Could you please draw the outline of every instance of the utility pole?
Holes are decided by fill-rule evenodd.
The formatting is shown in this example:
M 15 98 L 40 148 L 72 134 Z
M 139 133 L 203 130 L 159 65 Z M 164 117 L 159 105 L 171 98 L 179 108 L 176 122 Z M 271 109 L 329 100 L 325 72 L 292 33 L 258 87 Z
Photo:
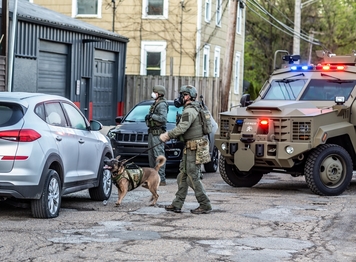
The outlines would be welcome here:
M 314 32 L 312 29 L 309 34 L 309 49 L 308 64 L 312 63 L 311 62 L 312 52 L 313 46 L 312 41 L 313 43 L 314 37 Z
M 301 0 L 295 0 L 295 6 L 294 25 L 294 29 L 293 48 L 293 53 L 291 54 L 298 55 L 300 54 L 300 39 L 301 15 Z
M 300 42 L 301 24 L 301 11 L 303 7 L 307 6 L 316 2 L 320 0 L 308 0 L 302 3 L 301 0 L 295 0 L 295 6 L 294 25 L 294 29 L 293 48 L 293 54 L 298 55 L 300 55 Z
M 222 80 L 221 108 L 221 111 L 228 111 L 228 106 L 229 97 L 231 83 L 232 67 L 234 59 L 234 50 L 236 34 L 237 11 L 239 2 L 239 0 L 231 0 L 230 4 L 229 17 L 227 36 L 225 54 L 223 67 Z

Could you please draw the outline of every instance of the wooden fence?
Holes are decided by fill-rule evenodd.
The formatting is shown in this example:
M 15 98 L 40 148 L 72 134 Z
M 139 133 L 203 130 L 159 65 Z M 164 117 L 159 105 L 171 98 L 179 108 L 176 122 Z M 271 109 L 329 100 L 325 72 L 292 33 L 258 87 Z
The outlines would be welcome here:
M 154 85 L 163 85 L 166 89 L 166 99 L 171 100 L 179 96 L 179 89 L 181 86 L 190 84 L 196 87 L 198 95 L 198 100 L 201 94 L 202 95 L 205 103 L 211 112 L 215 120 L 218 122 L 219 115 L 221 107 L 220 91 L 221 89 L 221 80 L 218 78 L 196 77 L 172 76 L 152 76 L 130 75 L 126 75 L 126 85 L 124 90 L 125 94 L 125 105 L 124 112 L 125 114 L 136 104 L 141 101 L 151 99 L 152 89 Z

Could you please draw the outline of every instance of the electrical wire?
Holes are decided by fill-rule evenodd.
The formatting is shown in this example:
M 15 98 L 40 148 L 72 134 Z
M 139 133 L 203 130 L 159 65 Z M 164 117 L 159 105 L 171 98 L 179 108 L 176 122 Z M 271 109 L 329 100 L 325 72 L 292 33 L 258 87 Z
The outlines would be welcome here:
M 272 15 L 263 7 L 257 2 L 254 0 L 246 0 L 248 1 L 250 5 L 247 5 L 246 2 L 243 4 L 259 17 L 277 29 L 286 34 L 293 37 L 297 36 L 296 37 L 314 45 L 323 45 L 316 39 L 311 40 L 308 35 L 302 33 L 296 32 L 291 28 L 282 22 L 280 21 Z M 261 13 L 263 13 L 271 18 L 276 22 L 280 25 L 278 26 L 274 24 L 266 18 L 261 15 Z M 255 10 L 257 9 L 258 11 Z
M 256 3 L 254 3 L 250 0 L 248 0 L 253 6 L 267 15 L 277 22 L 279 25 L 283 27 L 291 33 L 288 33 L 280 28 L 276 26 L 269 21 L 262 17 L 259 13 L 254 10 L 249 6 L 247 6 L 250 10 L 254 11 L 254 13 L 262 18 L 273 26 L 285 33 L 289 35 L 292 33 L 292 35 L 304 40 L 310 43 L 316 44 L 320 44 L 318 42 L 310 41 L 308 35 L 302 34 L 298 32 L 295 32 L 294 29 L 291 28 L 280 21 L 272 15 L 259 4 L 258 2 L 254 1 Z

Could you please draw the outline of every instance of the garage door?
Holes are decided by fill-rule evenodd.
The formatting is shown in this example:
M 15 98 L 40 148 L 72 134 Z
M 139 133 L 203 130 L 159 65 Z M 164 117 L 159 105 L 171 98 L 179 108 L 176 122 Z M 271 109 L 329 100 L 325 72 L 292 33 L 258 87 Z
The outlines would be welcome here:
M 95 50 L 95 55 L 94 76 L 93 89 L 93 119 L 98 120 L 104 125 L 111 125 L 115 123 L 116 104 L 114 91 L 115 75 L 115 53 Z
M 60 95 L 66 97 L 69 93 L 67 89 L 68 85 L 67 86 L 68 76 L 67 70 L 68 58 L 68 49 L 67 45 L 63 44 L 53 43 L 44 41 L 40 41 L 40 48 L 38 62 L 39 75 L 38 76 L 38 86 L 37 91 L 42 93 Z

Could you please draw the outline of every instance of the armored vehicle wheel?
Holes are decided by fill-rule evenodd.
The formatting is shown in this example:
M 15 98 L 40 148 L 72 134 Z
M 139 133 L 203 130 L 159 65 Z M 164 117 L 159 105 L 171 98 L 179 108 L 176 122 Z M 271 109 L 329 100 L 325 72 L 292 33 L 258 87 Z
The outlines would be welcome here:
M 342 194 L 346 189 L 350 183 L 353 173 L 353 166 L 351 157 L 345 149 L 337 145 L 331 144 L 325 144 L 319 146 L 311 152 L 305 163 L 304 172 L 306 182 L 311 191 L 319 195 L 333 196 Z
M 231 186 L 236 187 L 251 187 L 257 184 L 261 179 L 263 175 L 263 173 L 259 171 L 242 172 L 238 170 L 238 168 L 234 165 L 227 164 L 226 159 L 222 156 L 220 156 L 219 165 L 220 174 L 222 178 L 225 182 Z

